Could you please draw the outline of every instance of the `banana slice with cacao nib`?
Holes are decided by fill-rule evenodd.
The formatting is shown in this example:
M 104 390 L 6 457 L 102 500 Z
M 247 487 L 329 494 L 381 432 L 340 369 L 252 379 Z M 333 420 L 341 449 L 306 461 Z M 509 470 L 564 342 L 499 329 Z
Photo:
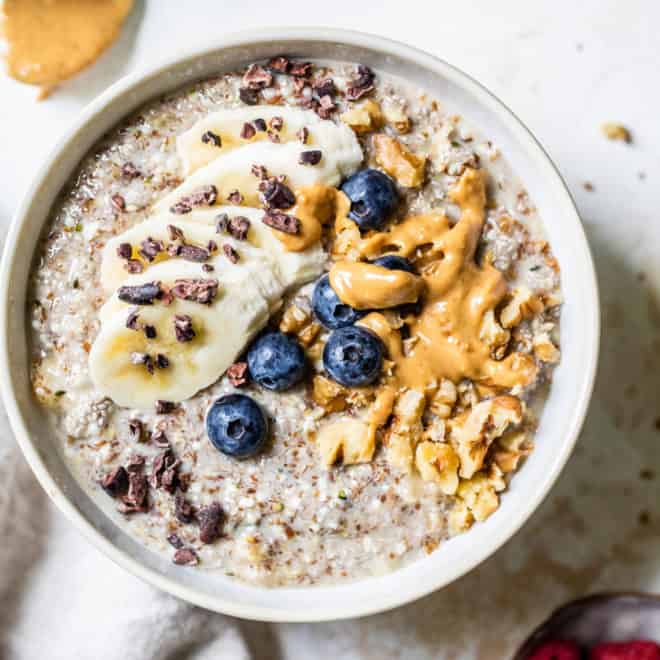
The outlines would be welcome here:
M 184 173 L 188 175 L 230 151 L 258 141 L 275 139 L 282 143 L 297 142 L 297 151 L 318 150 L 325 154 L 331 154 L 341 174 L 346 174 L 360 163 L 362 155 L 353 131 L 345 125 L 321 119 L 314 111 L 282 106 L 260 105 L 220 110 L 200 120 L 190 129 L 177 138 L 177 150 L 183 165 Z
M 203 265 L 212 266 L 214 273 L 242 270 L 248 265 L 270 263 L 285 287 L 302 284 L 315 278 L 321 273 L 326 258 L 321 246 L 317 244 L 301 252 L 287 252 L 268 226 L 261 222 L 265 211 L 248 207 L 222 206 L 215 209 L 197 210 L 174 223 L 170 222 L 171 218 L 155 217 L 136 225 L 122 234 L 109 240 L 104 249 L 101 267 L 101 283 L 106 292 L 114 292 L 133 272 L 146 273 L 151 278 L 151 269 L 164 262 L 174 260 L 200 264 L 196 272 L 203 272 Z
M 301 161 L 302 145 L 294 143 L 277 144 L 263 141 L 245 145 L 218 157 L 193 173 L 179 186 L 154 206 L 155 214 L 169 214 L 174 218 L 186 215 L 196 208 L 207 208 L 230 202 L 255 207 L 260 206 L 259 187 L 262 179 L 258 169 L 262 168 L 270 176 L 284 176 L 288 187 L 293 191 L 316 183 L 337 186 L 343 177 L 356 170 L 362 159 L 362 152 L 354 135 L 355 144 L 348 148 L 348 157 L 340 157 L 340 147 L 329 149 L 321 153 L 320 160 L 311 165 Z
M 89 356 L 90 375 L 97 388 L 120 406 L 142 409 L 153 408 L 158 400 L 180 402 L 215 382 L 235 360 L 246 344 L 268 321 L 269 309 L 256 284 L 248 279 L 239 279 L 224 284 L 210 304 L 175 297 L 167 306 L 159 298 L 153 304 L 136 306 L 124 305 L 109 318 L 105 318 Z

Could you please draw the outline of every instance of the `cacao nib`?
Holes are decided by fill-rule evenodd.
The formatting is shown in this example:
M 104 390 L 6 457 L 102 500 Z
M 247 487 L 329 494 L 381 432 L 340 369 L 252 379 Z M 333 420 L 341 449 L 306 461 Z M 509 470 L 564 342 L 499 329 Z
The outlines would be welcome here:
M 306 127 L 302 127 L 297 133 L 297 137 L 301 143 L 306 144 L 309 136 L 309 131 Z
M 128 488 L 128 474 L 123 466 L 118 466 L 102 478 L 100 484 L 107 494 L 114 498 L 119 497 L 127 493 Z
M 128 259 L 124 265 L 125 270 L 132 274 L 137 274 L 141 273 L 144 269 L 144 265 L 140 260 L 134 259 Z
M 152 339 L 156 338 L 157 334 L 156 328 L 152 325 L 144 325 L 143 327 L 143 331 L 147 339 Z
M 205 264 L 202 265 L 202 270 L 207 273 L 213 272 L 215 270 L 214 267 L 214 266 L 205 263 Z
M 272 228 L 289 234 L 296 235 L 300 233 L 301 229 L 301 223 L 299 219 L 294 216 L 269 210 L 264 215 L 262 219 L 263 223 Z
M 191 341 L 195 336 L 195 332 L 192 323 L 192 318 L 188 315 L 175 315 L 174 324 L 175 333 L 177 341 L 181 343 Z
M 148 484 L 146 476 L 140 471 L 136 470 L 130 470 L 128 474 L 128 480 L 129 484 L 128 491 L 121 499 L 118 509 L 121 513 L 128 514 L 139 512 L 145 512 L 148 508 L 147 500 L 148 492 Z
M 228 368 L 226 373 L 231 384 L 235 387 L 239 387 L 248 381 L 248 367 L 247 362 L 238 362 L 233 364 Z
M 371 92 L 374 88 L 373 82 L 374 84 L 375 75 L 371 69 L 363 65 L 358 65 L 356 72 L 351 80 L 346 93 L 346 98 L 350 101 L 354 101 L 359 99 Z
M 322 152 L 319 150 L 308 150 L 300 153 L 299 160 L 300 164 L 310 165 L 314 165 L 318 164 L 321 160 L 322 156 Z
M 253 120 L 253 122 L 254 128 L 258 131 L 259 131 L 263 132 L 267 130 L 267 125 L 264 119 L 262 118 L 257 118 Z
M 241 241 L 246 240 L 249 232 L 250 224 L 249 219 L 243 216 L 235 216 L 228 221 L 225 231 L 236 239 Z
M 289 187 L 275 179 L 270 178 L 263 189 L 262 194 L 264 205 L 269 208 L 282 209 L 288 209 L 295 205 L 296 200 L 293 192 Z
M 194 509 L 190 502 L 186 500 L 182 494 L 178 493 L 175 496 L 175 516 L 182 524 L 189 524 L 193 522 L 194 518 Z
M 294 76 L 303 78 L 307 78 L 311 75 L 312 71 L 312 62 L 296 62 L 291 64 L 290 74 Z
M 207 250 L 211 253 L 215 252 L 217 249 L 217 243 L 213 240 L 209 240 L 207 244 Z
M 178 227 L 170 223 L 167 227 L 168 234 L 171 241 L 179 240 L 184 241 L 184 236 L 183 231 Z
M 164 248 L 162 241 L 157 241 L 148 236 L 141 244 L 141 247 L 138 254 L 151 263 L 161 251 L 162 252 Z
M 176 408 L 176 404 L 173 402 L 161 400 L 157 400 L 155 406 L 155 410 L 156 414 L 168 414 L 173 412 Z
M 234 264 L 238 263 L 240 257 L 237 251 L 230 245 L 230 244 L 226 243 L 222 245 L 223 252 L 229 261 Z
M 183 542 L 178 535 L 173 533 L 167 536 L 167 540 L 170 544 L 170 545 L 176 549 L 181 549 L 185 546 Z
M 203 206 L 213 206 L 217 200 L 217 188 L 213 185 L 207 185 L 199 188 L 189 195 L 183 197 L 169 209 L 171 212 L 177 214 L 185 214 L 191 212 L 194 207 Z
M 284 121 L 283 117 L 275 116 L 270 119 L 269 124 L 270 128 L 275 131 L 280 131 L 283 127 Z
M 328 96 L 333 97 L 336 93 L 336 88 L 334 82 L 332 78 L 326 78 L 315 81 L 311 87 L 318 97 Z
M 120 258 L 125 259 L 130 259 L 132 255 L 132 247 L 130 243 L 124 242 L 119 245 L 117 249 L 117 254 Z
M 206 261 L 210 258 L 210 251 L 203 247 L 188 244 L 184 244 L 178 247 L 178 255 L 185 260 L 193 262 L 202 263 Z
M 137 305 L 150 305 L 163 294 L 162 293 L 159 282 L 152 282 L 139 285 L 131 286 L 126 285 L 122 286 L 118 289 L 118 297 L 121 301 Z
M 118 211 L 124 211 L 126 207 L 126 203 L 124 197 L 119 194 L 115 194 L 111 196 L 111 204 L 114 209 Z
M 151 485 L 154 489 L 163 489 L 172 494 L 173 494 L 176 488 L 177 476 L 177 470 L 180 463 L 175 457 L 171 448 L 167 448 L 156 456 L 153 462 L 151 475 L 149 481 Z
M 243 202 L 243 197 L 238 189 L 234 189 L 228 194 L 227 199 L 231 204 L 239 205 Z
M 256 177 L 263 180 L 267 178 L 267 170 L 264 165 L 253 164 L 251 168 L 251 173 Z
M 283 56 L 277 56 L 270 59 L 267 64 L 267 68 L 279 73 L 288 73 L 291 67 L 291 62 L 287 57 Z
M 140 177 L 141 173 L 133 163 L 129 161 L 123 164 L 121 168 L 121 176 L 125 179 L 130 181 L 131 180 Z
M 144 435 L 144 431 L 142 422 L 138 419 L 130 419 L 128 422 L 128 431 L 129 437 L 132 441 L 137 442 L 141 442 Z
M 253 124 L 249 122 L 245 122 L 241 130 L 240 137 L 246 140 L 250 139 L 256 135 L 256 130 Z
M 239 97 L 241 101 L 247 105 L 256 105 L 259 101 L 259 91 L 250 89 L 249 88 L 241 87 L 239 90 Z
M 157 447 L 164 448 L 169 447 L 169 441 L 163 429 L 157 428 L 151 435 L 151 442 L 155 444 Z
M 166 355 L 158 353 L 156 357 L 155 364 L 156 368 L 161 369 L 169 368 L 170 362 Z
M 181 299 L 193 301 L 202 304 L 210 304 L 216 296 L 219 284 L 218 279 L 179 279 L 175 281 L 175 285 L 169 292 L 174 296 Z
M 331 113 L 335 111 L 337 106 L 334 103 L 331 97 L 326 95 L 327 96 L 322 96 L 319 100 L 319 105 L 316 111 L 319 116 L 324 119 L 328 119 L 330 117 Z
M 193 566 L 198 564 L 199 560 L 197 555 L 193 549 L 189 548 L 182 548 L 175 551 L 173 558 L 173 562 L 178 565 L 184 565 Z
M 144 365 L 149 373 L 152 374 L 154 373 L 154 364 L 152 359 L 150 355 L 146 353 L 142 352 L 132 352 L 130 355 L 130 360 L 132 364 L 137 365 Z
M 214 543 L 221 535 L 221 527 L 224 517 L 223 509 L 219 503 L 214 503 L 197 511 L 197 518 L 200 528 L 200 541 L 206 544 Z
M 209 130 L 204 133 L 201 137 L 201 141 L 205 144 L 212 144 L 216 147 L 220 148 L 222 146 L 222 142 L 221 137 L 217 134 Z
M 138 323 L 139 315 L 137 309 L 132 309 L 127 317 L 125 325 L 129 329 L 138 331 Z
M 273 81 L 273 75 L 262 66 L 255 64 L 251 64 L 246 71 L 242 79 L 242 87 L 252 90 L 258 90 L 272 85 Z

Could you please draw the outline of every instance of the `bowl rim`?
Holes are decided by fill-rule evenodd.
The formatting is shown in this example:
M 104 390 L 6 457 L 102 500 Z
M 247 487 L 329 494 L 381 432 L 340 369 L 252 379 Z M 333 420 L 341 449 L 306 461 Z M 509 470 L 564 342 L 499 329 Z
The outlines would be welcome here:
M 217 612 L 252 620 L 290 622 L 313 622 L 335 620 L 371 615 L 411 602 L 451 583 L 474 569 L 514 536 L 546 497 L 572 453 L 587 412 L 596 376 L 600 338 L 599 296 L 593 260 L 574 201 L 562 176 L 546 151 L 526 126 L 501 100 L 472 77 L 440 58 L 395 40 L 359 31 L 311 26 L 307 27 L 271 27 L 233 32 L 142 68 L 120 79 L 85 106 L 57 142 L 33 178 L 14 215 L 5 243 L 0 271 L 0 390 L 14 436 L 37 479 L 57 507 L 93 545 L 118 565 L 155 587 L 196 605 Z M 57 161 L 59 155 L 81 129 L 111 107 L 116 99 L 157 75 L 167 75 L 168 69 L 188 62 L 191 66 L 197 60 L 232 47 L 247 47 L 274 41 L 295 41 L 330 42 L 377 51 L 410 60 L 427 71 L 443 76 L 469 92 L 485 107 L 507 125 L 526 152 L 531 153 L 554 179 L 564 197 L 563 204 L 571 213 L 579 239 L 575 249 L 576 259 L 584 260 L 590 305 L 582 318 L 591 349 L 585 360 L 581 382 L 570 417 L 569 432 L 543 482 L 529 499 L 523 512 L 516 518 L 505 521 L 493 535 L 487 549 L 445 576 L 429 575 L 413 589 L 393 590 L 377 604 L 366 604 L 357 599 L 340 606 L 321 606 L 312 612 L 302 609 L 284 612 L 272 607 L 235 603 L 218 594 L 208 595 L 161 574 L 135 559 L 103 536 L 74 504 L 50 472 L 31 437 L 21 412 L 10 374 L 8 314 L 12 299 L 9 276 L 13 266 L 19 235 L 29 213 L 33 198 Z

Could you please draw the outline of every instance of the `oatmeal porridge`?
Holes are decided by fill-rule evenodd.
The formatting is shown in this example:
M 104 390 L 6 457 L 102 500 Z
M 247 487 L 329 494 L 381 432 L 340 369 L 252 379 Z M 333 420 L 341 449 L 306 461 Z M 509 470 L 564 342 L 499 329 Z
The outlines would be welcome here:
M 332 583 L 385 573 L 429 554 L 496 511 L 511 479 L 533 449 L 537 420 L 560 353 L 557 342 L 560 306 L 559 271 L 532 200 L 493 143 L 461 117 L 448 99 L 435 99 L 404 82 L 355 64 L 296 61 L 283 56 L 182 89 L 145 106 L 103 139 L 84 160 L 55 207 L 32 272 L 30 302 L 33 389 L 52 423 L 53 439 L 73 474 L 102 509 L 131 536 L 179 564 L 267 586 Z

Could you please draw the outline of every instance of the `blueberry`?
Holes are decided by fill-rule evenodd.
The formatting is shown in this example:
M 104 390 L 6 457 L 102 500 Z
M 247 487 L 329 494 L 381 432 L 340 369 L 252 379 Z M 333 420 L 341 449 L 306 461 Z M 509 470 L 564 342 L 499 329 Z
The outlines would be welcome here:
M 358 172 L 347 179 L 340 188 L 349 198 L 351 202 L 349 217 L 356 222 L 361 231 L 365 231 L 373 229 L 381 229 L 398 204 L 398 194 L 393 180 L 381 171 L 373 169 L 366 169 Z
M 414 274 L 414 270 L 412 265 L 408 260 L 403 257 L 395 255 L 386 255 L 373 261 L 374 264 L 392 270 L 402 270 Z
M 351 325 L 364 315 L 367 312 L 357 310 L 346 304 L 342 303 L 330 284 L 328 275 L 327 274 L 318 280 L 315 286 L 312 298 L 312 304 L 314 312 L 321 323 L 328 329 L 335 329 Z
M 262 334 L 248 349 L 247 360 L 250 375 L 253 380 L 266 389 L 278 391 L 288 389 L 297 383 L 303 378 L 305 370 L 305 358 L 303 349 L 295 339 L 278 331 Z
M 323 352 L 323 361 L 325 369 L 334 380 L 345 386 L 358 386 L 370 384 L 378 378 L 381 370 L 383 355 L 383 346 L 379 337 L 370 330 L 356 326 L 337 329 L 330 335 Z
M 238 458 L 244 458 L 252 455 L 261 450 L 265 443 L 267 432 L 267 421 L 259 405 L 251 397 L 241 394 L 230 394 L 219 398 L 214 402 L 207 413 L 206 422 L 207 433 L 211 442 L 216 449 L 230 456 Z

